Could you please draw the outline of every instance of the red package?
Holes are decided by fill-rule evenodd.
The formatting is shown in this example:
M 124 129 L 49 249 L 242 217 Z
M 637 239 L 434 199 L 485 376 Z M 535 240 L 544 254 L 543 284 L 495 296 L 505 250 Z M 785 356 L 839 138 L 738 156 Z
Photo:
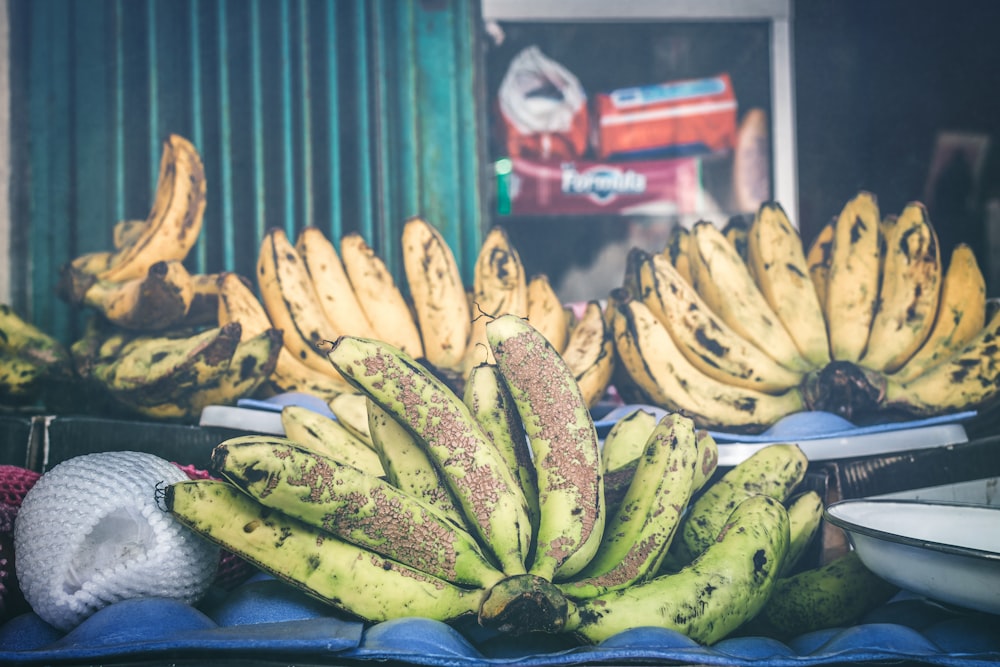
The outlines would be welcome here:
M 574 75 L 558 63 L 545 56 L 537 47 L 532 46 L 525 49 L 513 59 L 500 86 L 497 100 L 499 123 L 508 155 L 512 157 L 569 158 L 582 156 L 587 148 L 589 120 L 586 95 L 581 85 Z
M 731 149 L 735 145 L 737 105 L 729 76 L 722 74 L 711 78 L 681 80 L 659 84 L 621 89 L 596 95 L 594 101 L 595 151 L 600 160 L 612 157 L 643 157 L 704 153 Z

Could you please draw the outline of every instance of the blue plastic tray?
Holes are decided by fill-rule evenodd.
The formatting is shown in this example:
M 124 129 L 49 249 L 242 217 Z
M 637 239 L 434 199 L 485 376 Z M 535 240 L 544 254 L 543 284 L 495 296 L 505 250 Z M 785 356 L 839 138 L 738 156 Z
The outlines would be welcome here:
M 966 667 L 1000 663 L 1000 616 L 947 608 L 903 594 L 870 614 L 857 626 L 808 633 L 786 643 L 763 637 L 733 637 L 706 648 L 676 632 L 641 627 L 617 635 L 597 646 L 579 646 L 566 637 L 538 636 L 513 639 L 485 633 L 472 622 L 453 626 L 427 619 L 402 619 L 369 626 L 338 616 L 333 610 L 269 576 L 258 576 L 228 593 L 213 592 L 198 608 L 158 598 L 125 601 L 102 609 L 69 633 L 59 632 L 30 612 L 0 625 L 0 665 L 21 665 L 122 660 L 138 661 L 165 658 L 231 659 L 252 656 L 286 662 L 340 663 L 344 661 L 389 661 L 438 667 L 485 667 L 505 665 L 536 667 L 598 663 L 656 662 L 716 665 L 783 667 L 870 662 L 905 661 Z

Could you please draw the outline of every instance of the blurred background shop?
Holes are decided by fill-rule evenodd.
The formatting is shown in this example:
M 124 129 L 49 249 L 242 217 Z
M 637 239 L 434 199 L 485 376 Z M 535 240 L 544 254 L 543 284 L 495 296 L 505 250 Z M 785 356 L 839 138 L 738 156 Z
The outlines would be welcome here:
M 989 0 L 822 0 L 562 2 L 535 0 L 432 0 L 244 1 L 206 0 L 4 0 L 4 21 L 0 217 L 0 298 L 68 341 L 80 326 L 53 295 L 59 267 L 69 258 L 107 245 L 114 221 L 146 216 L 166 135 L 184 134 L 203 152 L 208 188 L 205 231 L 189 261 L 198 270 L 252 272 L 259 241 L 266 227 L 318 224 L 335 237 L 357 228 L 398 272 L 398 232 L 405 218 L 419 213 L 442 228 L 468 276 L 484 231 L 497 222 L 507 227 L 530 273 L 547 272 L 565 301 L 602 298 L 621 277 L 624 254 L 634 244 L 658 250 L 672 226 L 706 218 L 720 224 L 752 213 L 761 201 L 775 198 L 799 227 L 806 243 L 860 188 L 873 191 L 884 212 L 898 211 L 910 200 L 927 203 L 944 251 L 960 239 L 972 243 L 988 276 L 991 296 L 1000 290 L 1000 178 L 997 167 L 1000 98 L 995 89 L 1000 5 Z M 570 131 L 554 130 L 545 144 L 519 139 L 512 111 L 544 113 L 554 102 L 569 111 Z M 538 73 L 558 74 L 540 86 Z

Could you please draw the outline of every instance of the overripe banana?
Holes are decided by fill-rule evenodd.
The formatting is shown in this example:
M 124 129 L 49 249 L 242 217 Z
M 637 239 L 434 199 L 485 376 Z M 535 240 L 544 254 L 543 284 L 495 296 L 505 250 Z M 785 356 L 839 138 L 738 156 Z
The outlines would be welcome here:
M 588 407 L 593 408 L 604 397 L 611 382 L 615 366 L 614 343 L 609 317 L 598 300 L 591 300 L 586 303 L 582 314 L 570 333 L 567 343 L 562 353 L 563 358 L 573 375 Z
M 749 233 L 752 222 L 752 219 L 740 214 L 736 215 L 730 216 L 721 230 L 722 234 L 733 246 L 741 258 L 745 261 L 748 259 L 749 241 Z
M 472 318 L 460 269 L 454 254 L 444 237 L 436 227 L 420 217 L 407 219 L 402 232 L 402 250 L 403 266 L 423 344 L 423 353 L 429 363 L 438 368 L 461 371 L 472 325 Z
M 937 235 L 923 205 L 917 202 L 910 202 L 899 216 L 883 223 L 884 248 L 882 276 L 877 304 L 865 352 L 859 364 L 871 369 L 892 373 L 903 365 L 921 346 L 931 332 L 938 309 L 943 272 Z
M 377 338 L 403 350 L 415 358 L 425 355 L 418 326 L 410 307 L 384 261 L 357 231 L 342 236 L 340 243 L 341 259 L 350 282 Z
M 360 441 L 336 420 L 307 407 L 298 405 L 285 405 L 281 412 L 281 421 L 286 437 L 305 448 L 330 458 L 342 464 L 352 466 L 368 474 L 378 477 L 386 475 L 379 455 L 366 444 Z
M 521 317 L 504 313 L 486 325 L 487 339 L 527 435 L 534 462 L 539 502 L 539 520 L 535 543 L 535 553 L 529 571 L 533 575 L 548 580 L 568 578 L 581 571 L 592 558 L 600 544 L 606 519 L 606 513 L 598 437 L 590 411 L 569 367 L 542 334 Z
M 903 383 L 896 382 L 891 377 L 887 379 L 882 408 L 899 409 L 916 416 L 927 416 L 980 408 L 994 398 L 1000 382 L 1000 357 L 996 352 L 998 337 L 1000 333 L 1000 312 L 996 312 L 978 334 L 951 356 L 913 379 Z
M 985 326 L 986 312 L 986 282 L 971 246 L 962 242 L 954 247 L 943 279 L 940 302 L 931 332 L 922 346 L 903 366 L 891 374 L 893 381 L 900 383 L 910 381 L 944 360 L 971 340 Z
M 191 141 L 172 133 L 164 142 L 154 202 L 145 224 L 130 242 L 115 251 L 108 268 L 97 275 L 100 279 L 112 282 L 119 282 L 145 276 L 153 264 L 160 261 L 184 260 L 200 234 L 206 203 L 206 185 L 204 167 L 200 156 Z
M 626 630 L 641 626 L 653 626 L 674 630 L 701 644 L 712 644 L 722 639 L 757 614 L 769 598 L 788 545 L 788 517 L 782 504 L 769 497 L 759 495 L 748 498 L 735 509 L 720 531 L 718 539 L 694 562 L 677 573 L 662 575 L 648 581 L 602 595 L 571 606 L 564 629 L 592 643 L 597 643 Z
M 833 360 L 856 363 L 864 356 L 877 303 L 881 268 L 881 218 L 876 198 L 871 193 L 861 192 L 844 205 L 835 222 L 826 287 L 825 315 Z
M 296 238 L 295 247 L 305 266 L 318 298 L 318 304 L 328 321 L 336 327 L 337 331 L 370 338 L 376 334 L 349 279 L 339 254 L 332 241 L 319 227 L 309 225 L 303 228 Z
M 716 315 L 695 290 L 662 255 L 651 255 L 635 247 L 629 254 L 628 263 L 634 266 L 639 298 L 651 311 L 669 332 L 677 347 L 689 362 L 704 373 L 724 383 L 770 393 L 778 393 L 798 385 L 802 377 L 801 373 L 788 369 L 734 330 L 722 319 Z
M 169 485 L 164 493 L 167 510 L 194 531 L 305 593 L 355 617 L 372 623 L 405 617 L 420 617 L 449 621 L 477 613 L 484 594 L 483 590 L 460 587 L 351 544 L 276 511 L 264 507 L 228 483 L 214 480 L 197 480 Z
M 379 478 L 306 449 L 285 438 L 252 435 L 231 438 L 217 445 L 212 454 L 212 466 L 222 477 L 265 505 L 353 543 L 431 575 L 457 584 L 487 588 L 505 576 L 489 562 L 472 536 L 445 518 L 433 508 Z
M 578 575 L 559 587 L 569 597 L 577 599 L 595 597 L 613 590 L 618 590 L 655 576 L 670 545 L 690 497 L 697 461 L 697 446 L 694 426 L 690 419 L 676 413 L 669 413 L 660 420 L 647 440 L 626 495 L 615 513 L 608 519 L 600 545 L 594 557 Z
M 148 225 L 148 221 L 144 219 L 125 219 L 115 223 L 112 230 L 112 245 L 115 250 L 120 250 L 132 244 L 141 236 Z
M 475 420 L 462 400 L 438 378 L 409 355 L 386 342 L 342 335 L 333 345 L 328 357 L 342 375 L 412 432 L 440 471 L 473 531 L 497 559 L 505 573 L 511 575 L 525 572 L 525 562 L 531 542 L 531 525 L 524 495 L 496 447 Z
M 735 331 L 788 369 L 800 372 L 808 370 L 812 366 L 801 354 L 791 336 L 754 281 L 746 264 L 733 246 L 711 222 L 699 221 L 691 228 L 692 275 L 697 292 L 713 311 Z
M 95 309 L 116 326 L 141 331 L 159 331 L 175 327 L 185 319 L 194 297 L 194 288 L 191 276 L 180 260 L 157 261 L 149 267 L 146 275 L 117 282 L 99 279 L 94 281 L 83 295 L 82 304 Z
M 825 313 L 825 309 L 828 277 L 832 258 L 832 251 L 835 227 L 835 218 L 823 226 L 810 245 L 806 254 L 806 259 L 810 278 L 817 295 L 818 300 Z
M 691 241 L 689 229 L 678 223 L 672 227 L 665 245 L 660 254 L 667 258 L 677 271 L 689 284 L 693 284 L 690 250 Z
M 803 357 L 814 367 L 822 367 L 830 361 L 829 344 L 823 310 L 812 281 L 801 237 L 792 225 L 780 204 L 772 202 L 761 205 L 748 230 L 746 260 L 756 283 L 768 304 L 784 325 Z
M 664 326 L 641 301 L 633 299 L 626 293 L 618 290 L 613 321 L 617 359 L 630 380 L 640 387 L 648 402 L 691 417 L 698 427 L 753 432 L 764 430 L 783 416 L 805 409 L 801 392 L 793 388 L 781 394 L 770 394 L 721 382 L 703 373 L 687 361 Z

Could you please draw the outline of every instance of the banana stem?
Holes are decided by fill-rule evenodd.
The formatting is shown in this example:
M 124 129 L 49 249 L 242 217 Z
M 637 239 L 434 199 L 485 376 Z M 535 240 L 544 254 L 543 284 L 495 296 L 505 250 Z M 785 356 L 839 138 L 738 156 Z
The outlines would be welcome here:
M 492 587 L 481 606 L 479 614 L 479 623 L 485 628 L 516 636 L 533 632 L 559 633 L 565 628 L 569 611 L 569 603 L 557 587 L 547 580 L 531 574 L 512 575 Z

